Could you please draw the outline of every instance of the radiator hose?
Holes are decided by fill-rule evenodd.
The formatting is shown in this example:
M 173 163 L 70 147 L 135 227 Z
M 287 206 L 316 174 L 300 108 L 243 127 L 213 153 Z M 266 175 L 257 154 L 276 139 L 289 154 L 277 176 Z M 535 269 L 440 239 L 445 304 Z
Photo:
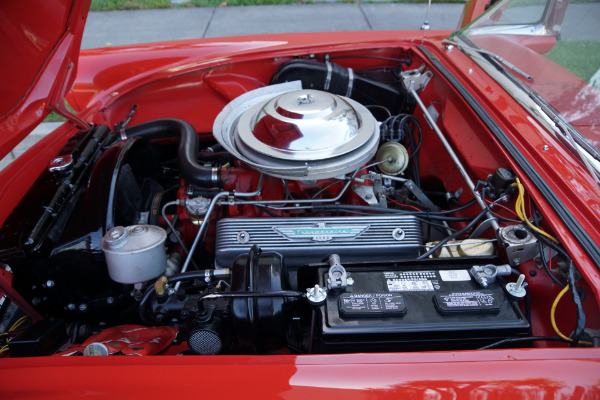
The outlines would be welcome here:
M 187 182 L 203 187 L 209 187 L 220 186 L 221 182 L 221 174 L 219 168 L 201 166 L 197 161 L 198 149 L 198 139 L 197 134 L 193 126 L 189 123 L 179 119 L 170 118 L 150 121 L 124 129 L 118 132 L 122 141 L 134 137 L 150 139 L 173 137 L 179 137 L 178 154 L 179 166 L 183 176 Z

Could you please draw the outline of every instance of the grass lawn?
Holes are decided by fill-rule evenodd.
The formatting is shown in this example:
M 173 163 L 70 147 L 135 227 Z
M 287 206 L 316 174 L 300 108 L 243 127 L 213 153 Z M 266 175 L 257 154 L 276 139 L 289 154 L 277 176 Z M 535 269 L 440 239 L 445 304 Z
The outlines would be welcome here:
M 548 58 L 579 77 L 584 81 L 589 82 L 590 78 L 597 72 L 600 66 L 600 41 L 584 40 L 579 41 L 558 41 L 552 50 L 544 56 Z
M 140 9 L 144 9 L 167 8 L 172 7 L 170 0 L 92 0 L 90 8 L 91 11 L 102 11 L 119 10 Z
M 54 122 L 67 121 L 65 120 L 67 119 L 62 116 L 53 112 L 51 112 L 44 120 L 44 122 Z

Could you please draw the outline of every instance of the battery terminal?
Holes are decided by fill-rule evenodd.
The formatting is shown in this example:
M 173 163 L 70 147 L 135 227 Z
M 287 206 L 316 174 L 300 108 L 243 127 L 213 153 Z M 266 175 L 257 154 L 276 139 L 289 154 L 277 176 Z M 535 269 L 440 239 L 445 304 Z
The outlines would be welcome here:
M 502 265 L 498 266 L 491 264 L 485 265 L 474 265 L 470 270 L 470 272 L 473 277 L 483 288 L 487 288 L 489 285 L 493 284 L 498 276 L 507 276 L 511 274 L 511 266 L 507 264 Z

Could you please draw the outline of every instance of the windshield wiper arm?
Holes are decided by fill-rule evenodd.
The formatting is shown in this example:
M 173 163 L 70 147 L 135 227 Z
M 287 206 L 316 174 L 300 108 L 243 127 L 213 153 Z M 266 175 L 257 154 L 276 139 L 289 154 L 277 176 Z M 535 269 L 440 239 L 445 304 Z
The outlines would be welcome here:
M 580 159 L 596 183 L 600 185 L 600 152 L 586 141 L 583 138 L 576 130 L 570 128 L 570 124 L 558 113 L 542 98 L 536 93 L 513 76 L 507 75 L 510 80 L 522 90 L 526 93 L 528 98 L 537 106 L 537 112 L 529 107 L 532 112 L 536 112 L 539 115 L 551 126 L 550 130 L 554 132 L 555 137 L 562 137 L 561 141 L 573 150 Z M 466 53 L 465 49 L 487 55 L 497 61 L 503 60 L 502 63 L 528 79 L 534 79 L 531 76 L 508 62 L 501 57 L 489 51 L 461 42 L 459 43 L 448 39 L 444 39 L 441 44 L 449 44 L 457 47 Z
M 452 41 L 448 39 L 444 39 L 441 44 L 448 44 L 453 45 L 459 48 L 459 49 L 466 48 L 479 53 L 484 54 L 492 58 L 505 66 L 511 70 L 515 72 L 529 80 L 533 80 L 533 76 L 530 75 L 502 57 L 496 54 L 484 49 L 469 46 L 465 44 L 460 44 L 456 42 Z

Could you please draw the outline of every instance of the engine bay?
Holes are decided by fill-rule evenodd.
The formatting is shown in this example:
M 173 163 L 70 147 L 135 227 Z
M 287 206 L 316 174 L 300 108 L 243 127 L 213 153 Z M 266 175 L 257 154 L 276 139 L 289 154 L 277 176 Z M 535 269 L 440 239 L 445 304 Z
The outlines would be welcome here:
M 439 75 L 411 50 L 385 49 L 371 55 L 326 54 L 265 61 L 259 76 L 239 78 L 246 67 L 240 64 L 226 73 L 245 90 L 214 113 L 217 94 L 207 95 L 202 107 L 186 116 L 149 118 L 141 92 L 131 94 L 105 113 L 111 124 L 99 124 L 70 138 L 0 229 L 0 261 L 13 276 L 12 287 L 40 317 L 36 323 L 30 318 L 5 345 L 12 357 L 57 354 L 132 354 L 113 343 L 128 337 L 119 326 L 148 332 L 139 348 L 161 338 L 151 354 L 311 354 L 474 349 L 507 346 L 565 346 L 554 335 L 556 295 L 574 281 L 578 289 L 570 291 L 573 303 L 560 308 L 559 324 L 572 345 L 598 345 L 598 306 L 569 255 L 551 235 L 549 226 L 502 152 L 485 136 L 485 126 Z M 1 332 L 7 331 L 26 315 L 6 297 L 0 306 L 3 319 Z M 176 78 L 167 90 L 181 90 L 182 103 L 187 101 L 187 87 L 180 81 L 195 82 L 197 75 Z M 221 81 L 226 72 L 213 70 L 202 74 L 204 81 Z M 243 82 L 259 82 L 250 91 Z

